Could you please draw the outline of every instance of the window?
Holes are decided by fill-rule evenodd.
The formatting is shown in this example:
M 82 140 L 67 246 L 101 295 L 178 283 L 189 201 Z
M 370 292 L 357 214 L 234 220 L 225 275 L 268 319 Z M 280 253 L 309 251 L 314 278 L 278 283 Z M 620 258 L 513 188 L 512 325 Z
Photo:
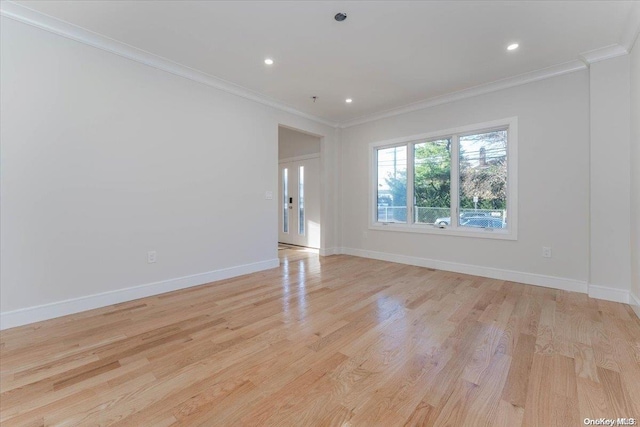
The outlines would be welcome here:
M 299 226 L 298 235 L 305 235 L 305 223 L 304 200 L 304 166 L 299 166 L 299 178 L 298 199 L 299 203 L 298 204 L 299 220 L 298 222 Z
M 413 144 L 414 160 L 414 183 L 413 188 L 414 222 L 424 224 L 434 224 L 438 218 L 449 216 L 451 203 L 451 138 L 446 138 Z
M 377 197 L 378 204 L 377 213 L 377 220 L 381 222 L 392 223 L 405 223 L 407 216 L 406 194 L 407 182 L 407 145 L 404 146 L 385 148 L 378 150 L 377 157 L 378 184 Z
M 289 218 L 288 205 L 289 201 L 288 186 L 288 169 L 284 167 L 283 172 L 282 180 L 283 190 L 282 192 L 283 196 L 283 232 L 288 234 L 289 228 Z
M 375 229 L 509 239 L 515 239 L 517 230 L 517 178 L 516 174 L 517 148 L 517 118 L 512 118 L 444 131 L 371 144 L 372 164 L 372 211 L 370 227 Z
M 489 132 L 460 136 L 459 141 L 459 205 L 461 214 L 466 218 L 460 217 L 460 227 L 506 228 L 506 222 L 500 222 L 507 217 L 507 129 L 499 129 Z

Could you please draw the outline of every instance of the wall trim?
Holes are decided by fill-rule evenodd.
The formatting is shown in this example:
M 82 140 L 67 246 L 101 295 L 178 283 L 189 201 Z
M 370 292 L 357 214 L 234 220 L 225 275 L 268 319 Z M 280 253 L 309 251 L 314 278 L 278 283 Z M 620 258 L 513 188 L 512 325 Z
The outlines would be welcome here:
M 522 272 L 452 262 L 395 254 L 351 248 L 342 248 L 342 253 L 349 255 L 423 267 L 491 278 L 500 280 L 504 280 L 574 292 L 587 293 L 587 285 L 586 281 Z
M 589 284 L 588 291 L 589 297 L 599 299 L 622 303 L 629 304 L 630 300 L 629 296 L 631 291 L 610 287 L 598 285 Z
M 346 128 L 427 108 L 553 77 L 585 69 L 588 64 L 628 53 L 638 35 L 637 18 L 638 13 L 632 14 L 624 36 L 624 44 L 629 46 L 614 45 L 581 54 L 580 59 L 560 64 L 454 92 L 342 122 L 336 122 L 306 113 L 267 96 L 244 87 L 153 54 L 75 25 L 9 1 L 1 1 L 0 6 L 0 15 L 91 46 L 152 67 L 226 92 L 301 117 L 335 128 Z
M 629 295 L 630 300 L 629 302 L 632 309 L 638 317 L 640 320 L 640 297 L 636 296 L 633 292 L 630 292 Z
M 320 117 L 303 112 L 274 99 L 244 87 L 164 58 L 143 50 L 58 19 L 18 4 L 8 1 L 1 1 L 0 6 L 0 15 L 82 43 L 175 75 L 206 85 L 246 99 L 335 128 L 338 124 Z
M 279 163 L 285 163 L 304 160 L 319 158 L 320 158 L 321 154 L 319 153 L 314 153 L 310 154 L 304 155 L 299 156 L 284 158 L 278 160 Z
M 341 123 L 339 128 L 346 128 L 386 118 L 392 117 L 435 106 L 460 100 L 533 82 L 574 72 L 586 69 L 586 65 L 581 60 L 575 60 L 569 62 L 527 73 L 458 91 L 407 105 L 368 115 Z
M 339 248 L 331 247 L 333 248 L 320 248 L 319 251 L 319 255 L 322 256 L 328 256 L 335 255 L 340 253 Z
M 111 305 L 200 285 L 279 267 L 280 263 L 279 258 L 227 268 L 151 283 L 136 286 L 62 301 L 0 313 L 0 330 L 16 327 Z
M 630 53 L 634 47 L 636 41 L 639 37 L 640 33 L 640 2 L 634 3 L 631 11 L 629 15 L 627 24 L 623 31 L 622 38 L 622 46 Z
M 580 57 L 587 66 L 593 63 L 625 55 L 629 53 L 626 48 L 618 44 L 614 44 L 612 45 L 590 51 L 581 54 Z
M 451 262 L 389 253 L 350 248 L 341 248 L 336 253 L 341 253 L 349 255 L 380 260 L 466 274 L 539 286 L 574 292 L 584 293 L 593 298 L 621 303 L 630 304 L 640 318 L 640 300 L 628 291 L 616 288 L 587 284 L 587 282 L 573 279 L 500 269 L 489 267 Z

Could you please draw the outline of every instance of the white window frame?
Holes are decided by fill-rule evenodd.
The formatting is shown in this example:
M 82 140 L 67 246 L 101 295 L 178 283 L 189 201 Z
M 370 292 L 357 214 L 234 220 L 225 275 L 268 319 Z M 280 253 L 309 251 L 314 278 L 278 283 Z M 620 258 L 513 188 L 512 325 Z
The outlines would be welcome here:
M 470 125 L 434 132 L 369 143 L 369 230 L 376 230 L 455 236 L 509 240 L 517 240 L 518 220 L 518 181 L 517 166 L 518 156 L 517 152 L 518 142 L 517 116 L 498 120 Z M 507 213 L 508 228 L 501 229 L 460 227 L 457 222 L 459 207 L 459 137 L 474 134 L 507 128 Z M 414 151 L 411 144 L 446 138 L 451 138 L 451 208 L 450 212 L 451 224 L 443 228 L 428 224 L 413 223 L 413 185 Z M 381 149 L 407 145 L 407 223 L 386 223 L 377 221 L 377 206 L 378 176 L 377 151 Z

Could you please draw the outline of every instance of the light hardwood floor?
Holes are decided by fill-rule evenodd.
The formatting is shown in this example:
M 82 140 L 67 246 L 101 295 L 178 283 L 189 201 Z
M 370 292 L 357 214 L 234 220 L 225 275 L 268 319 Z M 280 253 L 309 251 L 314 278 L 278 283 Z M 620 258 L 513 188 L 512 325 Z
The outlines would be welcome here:
M 4 426 L 71 425 L 192 426 L 289 425 L 379 426 L 428 425 L 580 426 L 584 418 L 640 417 L 640 322 L 626 305 L 590 299 L 586 295 L 348 256 L 323 257 L 297 250 L 281 250 L 281 268 L 96 310 L 1 332 L 0 422 Z

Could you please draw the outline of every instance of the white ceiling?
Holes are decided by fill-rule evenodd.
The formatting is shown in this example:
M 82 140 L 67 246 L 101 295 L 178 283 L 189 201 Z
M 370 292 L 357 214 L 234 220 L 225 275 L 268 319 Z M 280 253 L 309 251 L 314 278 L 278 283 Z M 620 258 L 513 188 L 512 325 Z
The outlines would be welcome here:
M 382 1 L 296 1 L 217 2 L 209 1 L 20 1 L 19 4 L 268 96 L 301 111 L 335 122 L 342 122 L 468 88 L 578 59 L 581 53 L 615 44 L 621 44 L 631 22 L 633 1 L 458 1 L 426 2 Z M 338 12 L 348 13 L 348 19 L 340 24 L 332 18 Z M 506 45 L 518 41 L 520 49 L 507 53 Z M 266 57 L 274 58 L 275 64 L 269 67 L 263 62 Z M 348 97 L 354 100 L 351 105 L 344 102 Z M 309 97 L 318 96 L 316 104 Z

